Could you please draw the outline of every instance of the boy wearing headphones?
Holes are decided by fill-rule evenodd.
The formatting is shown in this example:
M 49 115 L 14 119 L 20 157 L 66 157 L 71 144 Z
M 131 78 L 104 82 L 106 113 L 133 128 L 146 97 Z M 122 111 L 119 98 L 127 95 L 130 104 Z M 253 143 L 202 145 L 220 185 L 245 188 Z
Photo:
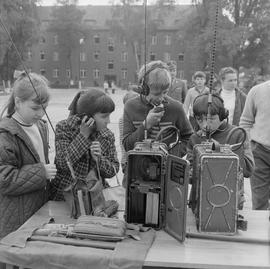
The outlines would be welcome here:
M 139 89 L 140 95 L 128 101 L 124 107 L 124 114 L 123 137 L 122 143 L 126 151 L 132 150 L 136 142 L 145 140 L 145 129 L 147 133 L 147 138 L 154 139 L 154 141 L 161 129 L 173 125 L 178 129 L 180 133 L 181 147 L 180 151 L 182 156 L 186 154 L 186 147 L 188 140 L 192 133 L 192 128 L 188 120 L 181 103 L 166 95 L 171 84 L 171 76 L 169 72 L 168 67 L 163 61 L 153 61 L 143 66 L 142 66 L 138 74 L 138 79 L 140 84 Z M 173 138 L 169 136 L 172 134 L 168 132 L 169 133 L 164 134 L 165 140 L 168 146 Z
M 195 98 L 193 105 L 193 109 L 194 117 L 198 124 L 200 129 L 195 133 L 191 136 L 187 146 L 187 159 L 190 161 L 192 169 L 193 153 L 193 148 L 196 144 L 200 144 L 205 141 L 207 141 L 206 133 L 210 131 L 210 141 L 215 143 L 216 147 L 220 144 L 231 144 L 229 145 L 237 144 L 241 142 L 245 139 L 243 145 L 235 152 L 239 157 L 240 166 L 242 169 L 244 177 L 250 177 L 253 171 L 254 167 L 254 161 L 249 141 L 242 130 L 240 129 L 233 131 L 232 135 L 229 135 L 234 128 L 236 127 L 228 123 L 228 119 L 229 113 L 227 109 L 225 109 L 223 99 L 217 95 L 213 94 L 212 97 L 212 101 L 210 109 L 210 117 L 211 118 L 207 119 L 208 109 L 209 94 L 202 94 Z M 239 202 L 239 209 L 243 206 L 244 199 L 242 190 L 241 196 Z

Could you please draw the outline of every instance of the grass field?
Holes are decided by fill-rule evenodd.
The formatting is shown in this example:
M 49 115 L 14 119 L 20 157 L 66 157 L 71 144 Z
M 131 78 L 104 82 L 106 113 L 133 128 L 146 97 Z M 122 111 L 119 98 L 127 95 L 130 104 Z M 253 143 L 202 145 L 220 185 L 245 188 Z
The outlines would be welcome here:
M 56 123 L 61 120 L 66 118 L 69 114 L 68 107 L 73 98 L 78 91 L 78 89 L 51 89 L 51 100 L 47 109 L 47 113 L 52 123 L 53 127 L 55 127 Z M 116 109 L 111 115 L 111 122 L 108 127 L 112 130 L 115 136 L 116 142 L 116 147 L 118 155 L 119 161 L 121 158 L 121 154 L 119 136 L 118 121 L 123 112 L 123 103 L 122 99 L 125 93 L 124 90 L 119 89 L 113 94 L 109 93 L 116 105 Z M 245 179 L 245 193 L 246 199 L 245 208 L 251 208 L 251 196 L 249 179 Z M 55 153 L 54 136 L 53 130 L 50 127 L 50 159 L 53 163 Z M 8 99 L 8 95 L 0 95 L 0 109 L 6 103 Z M 121 180 L 122 177 L 121 170 L 118 175 Z

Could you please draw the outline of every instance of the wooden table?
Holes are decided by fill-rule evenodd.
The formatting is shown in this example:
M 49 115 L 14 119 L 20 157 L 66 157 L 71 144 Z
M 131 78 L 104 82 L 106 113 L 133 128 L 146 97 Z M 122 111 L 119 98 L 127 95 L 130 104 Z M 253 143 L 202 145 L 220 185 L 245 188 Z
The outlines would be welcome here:
M 255 268 L 270 268 L 270 244 L 243 243 L 208 240 L 203 239 L 187 238 L 183 244 L 179 242 L 163 231 L 158 231 L 156 238 L 145 260 L 144 267 L 147 268 Z M 247 211 L 242 213 L 248 221 L 248 230 L 245 232 L 239 232 L 238 237 L 270 240 L 270 232 L 269 211 Z M 45 205 L 31 218 L 21 227 L 32 225 L 40 218 L 53 217 L 58 221 L 64 220 L 68 221 L 69 217 L 68 209 L 64 203 L 50 201 Z M 187 232 L 193 232 L 195 229 L 194 216 L 188 211 L 187 222 Z M 0 257 L 5 246 L 0 245 Z

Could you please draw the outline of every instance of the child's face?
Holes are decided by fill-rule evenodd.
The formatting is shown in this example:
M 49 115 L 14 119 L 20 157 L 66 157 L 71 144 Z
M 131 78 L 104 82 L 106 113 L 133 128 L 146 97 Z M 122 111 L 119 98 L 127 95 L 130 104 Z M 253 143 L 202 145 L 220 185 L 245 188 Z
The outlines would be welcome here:
M 226 74 L 224 79 L 220 81 L 223 83 L 222 84 L 222 88 L 226 90 L 234 90 L 237 86 L 237 74 L 235 73 L 230 73 Z
M 204 86 L 206 81 L 204 77 L 196 77 L 195 81 L 194 81 L 196 85 L 196 86 L 200 87 Z
M 215 114 L 217 115 L 211 115 L 209 121 L 209 127 L 211 132 L 217 130 L 221 124 L 222 123 L 219 118 L 219 115 Z M 206 132 L 207 128 L 207 115 L 203 115 L 199 116 L 195 116 L 195 117 L 200 128 L 203 132 Z
M 37 104 L 32 100 L 31 99 L 29 100 L 23 101 L 17 97 L 15 98 L 16 110 L 20 115 L 23 119 L 26 124 L 33 124 L 35 123 L 43 117 L 45 113 L 44 110 L 45 109 L 47 108 L 48 104 L 48 102 L 47 102 L 42 105 Z
M 97 131 L 101 131 L 103 129 L 107 127 L 107 126 L 110 122 L 110 114 L 112 113 L 103 113 L 97 112 L 99 113 L 96 113 L 93 117 L 95 121 L 96 125 L 96 129 Z
M 149 101 L 153 104 L 154 104 L 158 105 L 164 101 L 166 94 L 167 96 L 168 90 L 168 89 L 161 91 L 152 90 L 150 89 L 149 95 L 147 97 L 148 101 Z

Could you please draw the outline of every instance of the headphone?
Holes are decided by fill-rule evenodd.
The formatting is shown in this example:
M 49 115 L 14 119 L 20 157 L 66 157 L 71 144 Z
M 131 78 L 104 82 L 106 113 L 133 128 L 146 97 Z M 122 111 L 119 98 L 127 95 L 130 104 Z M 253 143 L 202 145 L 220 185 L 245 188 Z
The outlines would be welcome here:
M 224 102 L 222 98 L 218 95 L 216 94 L 212 94 L 212 98 L 215 98 L 219 100 L 222 105 L 222 107 L 219 107 L 219 111 L 218 113 L 220 121 L 224 121 L 223 120 L 228 118 L 229 114 L 228 108 L 227 110 L 224 106 Z M 198 99 L 203 97 L 205 96 L 209 96 L 209 93 L 206 93 L 199 95 L 195 98 L 193 102 L 193 107 L 194 105 Z
M 140 83 L 138 87 L 138 92 L 141 94 L 146 96 L 149 95 L 150 89 L 147 83 L 146 82 L 146 78 L 151 72 L 157 68 L 159 68 L 167 70 L 169 72 L 168 66 L 164 63 L 160 61 L 158 61 L 152 65 L 149 70 L 148 69 L 140 80 L 139 83 Z M 145 68 L 145 65 L 144 67 L 141 68 Z

